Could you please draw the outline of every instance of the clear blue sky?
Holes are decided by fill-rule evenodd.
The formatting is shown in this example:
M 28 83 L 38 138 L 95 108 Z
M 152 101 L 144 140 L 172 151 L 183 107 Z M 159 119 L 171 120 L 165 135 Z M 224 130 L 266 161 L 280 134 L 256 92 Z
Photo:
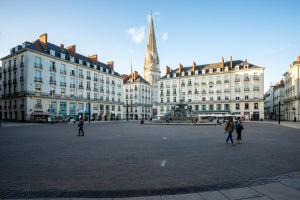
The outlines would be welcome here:
M 122 1 L 113 0 L 101 1 L 92 0 L 38 1 L 0 0 L 0 57 L 7 55 L 10 48 L 26 41 L 33 41 L 44 32 L 48 33 L 48 40 L 55 44 L 63 43 L 67 45 L 76 44 L 78 52 L 85 55 L 97 53 L 101 61 L 114 60 L 116 71 L 123 73 L 129 73 L 131 56 L 133 60 L 134 69 L 142 73 L 148 27 L 147 15 L 152 11 L 154 18 L 154 22 L 162 73 L 166 72 L 164 66 L 168 65 L 174 68 L 180 63 L 186 66 L 191 64 L 193 59 L 199 64 L 219 62 L 223 55 L 228 60 L 231 54 L 234 59 L 243 59 L 247 58 L 249 62 L 265 67 L 265 91 L 270 83 L 279 80 L 287 69 L 289 64 L 300 54 L 300 30 L 299 26 L 300 18 L 300 0 L 281 0 L 221 1 L 217 0 L 203 1 L 132 0 Z M 145 36 L 143 33 L 144 26 Z

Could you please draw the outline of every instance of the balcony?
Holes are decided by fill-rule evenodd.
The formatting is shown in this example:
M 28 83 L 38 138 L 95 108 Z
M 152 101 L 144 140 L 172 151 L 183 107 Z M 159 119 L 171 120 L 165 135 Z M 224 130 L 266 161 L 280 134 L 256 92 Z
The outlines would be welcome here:
M 42 77 L 35 77 L 34 81 L 37 82 L 42 82 Z
M 250 80 L 249 77 L 245 77 L 244 80 L 245 81 L 249 81 Z
M 86 78 L 87 80 L 91 80 L 91 76 L 87 76 Z
M 250 88 L 246 87 L 248 88 L 244 88 L 244 91 L 250 91 Z
M 260 78 L 257 76 L 255 76 L 254 75 L 253 80 L 258 81 Z
M 20 82 L 23 82 L 24 80 L 24 76 L 20 76 Z
M 90 91 L 91 89 L 90 85 L 89 87 L 88 85 L 86 89 Z
M 83 85 L 79 85 L 78 87 L 79 89 L 83 89 L 84 88 Z
M 235 92 L 240 92 L 240 88 L 235 88 Z
M 236 77 L 235 82 L 240 82 L 240 80 L 241 79 L 237 78 Z
M 70 88 L 75 88 L 75 84 L 70 84 Z
M 56 81 L 52 79 L 50 79 L 49 83 L 53 85 L 56 85 Z
M 229 93 L 231 91 L 228 89 L 224 89 L 224 93 Z
M 98 80 L 98 78 L 94 77 L 93 81 L 94 80 L 96 83 Z
M 24 66 L 24 62 L 20 62 L 20 68 L 23 68 Z
M 42 65 L 43 64 L 35 63 L 35 68 L 38 69 L 42 69 L 43 68 Z
M 42 104 L 35 104 L 35 109 L 42 109 Z
M 202 95 L 206 95 L 206 92 L 204 91 L 201 92 Z
M 79 78 L 82 78 L 83 80 L 84 76 L 83 74 L 79 74 Z
M 11 72 L 12 71 L 12 67 L 10 66 L 8 66 L 7 70 L 8 68 L 8 72 Z
M 217 90 L 217 94 L 221 94 L 223 92 L 221 90 Z
M 13 70 L 16 71 L 17 69 L 17 65 L 15 63 L 13 66 Z
M 50 66 L 49 71 L 52 72 L 56 72 L 56 68 L 52 66 Z
M 60 82 L 60 86 L 64 86 L 65 87 L 66 86 L 66 82 Z
M 229 82 L 228 78 L 227 80 L 224 80 L 224 83 L 229 83 Z
M 93 91 L 96 92 L 98 91 L 98 88 L 94 88 Z
M 66 70 L 60 70 L 60 74 L 62 74 L 66 75 Z
M 259 87 L 254 87 L 253 90 L 255 91 L 259 91 Z

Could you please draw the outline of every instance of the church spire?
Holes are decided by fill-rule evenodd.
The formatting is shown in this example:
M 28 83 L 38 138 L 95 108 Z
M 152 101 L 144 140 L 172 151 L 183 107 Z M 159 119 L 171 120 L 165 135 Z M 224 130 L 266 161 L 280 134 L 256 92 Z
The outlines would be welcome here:
M 159 59 L 157 50 L 156 41 L 155 35 L 153 17 L 151 13 L 150 18 L 149 28 L 147 42 L 146 53 L 144 63 L 144 77 L 151 85 L 155 84 L 160 77 Z

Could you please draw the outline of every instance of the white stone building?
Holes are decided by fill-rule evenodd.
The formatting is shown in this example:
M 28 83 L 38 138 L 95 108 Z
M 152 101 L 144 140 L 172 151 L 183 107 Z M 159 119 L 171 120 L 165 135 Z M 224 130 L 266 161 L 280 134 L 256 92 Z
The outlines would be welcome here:
M 147 119 L 151 117 L 152 115 L 152 104 L 151 97 L 152 95 L 151 90 L 151 86 L 142 76 L 137 73 L 139 72 L 134 71 L 134 72 L 128 75 L 122 75 L 122 77 L 124 81 L 123 89 L 124 97 L 124 101 L 123 116 L 127 119 Z
M 288 71 L 284 74 L 285 88 L 285 96 L 286 96 L 285 100 L 287 116 L 287 120 L 295 120 L 299 121 L 300 119 L 300 56 L 298 56 L 296 61 L 293 62 L 288 69 Z
M 159 97 L 158 110 L 159 114 L 164 114 L 170 111 L 172 105 L 179 103 L 184 103 L 190 105 L 194 113 L 229 113 L 240 114 L 247 120 L 259 120 L 264 118 L 264 68 L 251 64 L 246 61 L 237 60 L 225 62 L 223 57 L 220 63 L 216 63 L 201 65 L 196 65 L 195 61 L 191 67 L 184 67 L 181 65 L 176 69 L 172 70 L 170 67 L 166 66 L 166 74 L 158 81 L 159 93 Z
M 24 42 L 23 44 L 11 49 L 10 54 L 1 59 L 3 65 L 1 75 L 2 79 L 0 109 L 0 117 L 4 120 L 45 120 L 49 116 L 53 118 L 59 118 L 76 117 L 80 114 L 86 118 L 90 109 L 92 118 L 99 119 L 122 118 L 122 108 L 123 100 L 122 95 L 123 85 L 123 81 L 119 74 L 114 71 L 114 67 L 112 61 L 105 64 L 97 60 L 97 55 L 93 55 L 87 57 L 77 53 L 75 44 L 66 48 L 62 45 L 58 46 L 48 42 L 47 34 L 43 34 L 35 42 Z

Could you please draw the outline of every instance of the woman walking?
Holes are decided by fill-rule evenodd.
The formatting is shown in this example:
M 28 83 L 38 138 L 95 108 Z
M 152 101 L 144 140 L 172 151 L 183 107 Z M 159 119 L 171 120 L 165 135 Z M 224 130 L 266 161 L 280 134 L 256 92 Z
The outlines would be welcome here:
M 233 141 L 232 134 L 232 133 L 234 129 L 234 124 L 232 116 L 231 118 L 230 116 L 227 122 L 226 121 L 225 129 L 225 133 L 228 133 L 228 136 L 226 140 L 226 142 L 227 144 L 229 139 L 234 147 L 234 145 L 235 145 Z

